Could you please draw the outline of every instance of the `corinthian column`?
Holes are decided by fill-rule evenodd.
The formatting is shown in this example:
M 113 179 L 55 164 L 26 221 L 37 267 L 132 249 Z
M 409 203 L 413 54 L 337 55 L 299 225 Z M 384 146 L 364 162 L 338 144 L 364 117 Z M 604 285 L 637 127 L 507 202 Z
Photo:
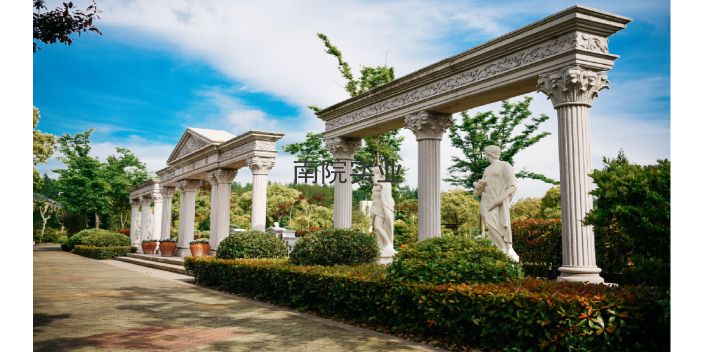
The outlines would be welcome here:
M 211 201 L 210 224 L 210 237 L 211 249 L 213 249 L 213 239 L 216 234 L 217 227 L 218 207 L 217 207 L 219 199 L 218 198 L 218 183 L 216 175 L 215 170 L 207 172 L 207 178 L 211 185 Z
M 214 252 L 217 250 L 219 243 L 229 235 L 230 213 L 231 189 L 231 185 L 238 173 L 238 169 L 218 169 L 208 173 L 210 178 L 211 172 L 217 185 L 217 205 L 211 212 L 211 224 L 210 237 L 211 251 Z M 212 218 L 213 214 L 217 214 L 215 223 L 213 223 Z
M 142 207 L 140 238 L 140 243 L 148 238 L 148 233 L 149 229 L 148 227 L 149 225 L 147 220 L 151 212 L 150 205 L 152 201 L 151 197 L 147 196 L 140 196 L 140 203 Z
M 160 191 L 163 198 L 162 212 L 161 221 L 161 228 L 160 239 L 169 239 L 171 234 L 172 203 L 175 194 L 176 188 L 174 187 L 161 187 Z
M 354 155 L 361 149 L 362 145 L 361 139 L 356 139 L 336 137 L 325 140 L 326 149 L 332 154 L 335 161 L 344 162 L 344 172 L 341 177 L 335 177 L 334 192 L 334 227 L 347 229 L 352 227 L 352 211 L 353 207 L 352 200 L 352 179 L 351 174 Z M 341 182 L 341 178 L 347 182 Z M 340 164 L 335 164 L 335 166 L 340 166 Z
M 266 215 L 267 179 L 269 171 L 273 168 L 275 162 L 275 158 L 249 157 L 246 162 L 253 175 L 252 207 L 251 230 L 265 231 Z
M 177 183 L 180 193 L 180 204 L 179 227 L 178 245 L 175 254 L 177 256 L 185 257 L 191 255 L 189 242 L 194 239 L 194 230 L 196 191 L 200 185 L 200 180 L 182 180 Z
M 152 196 L 152 200 L 154 204 L 153 216 L 152 231 L 152 239 L 160 239 L 161 233 L 162 220 L 163 210 L 162 211 L 163 205 L 163 198 L 160 192 L 153 192 L 151 196 Z
M 137 247 L 139 252 L 141 250 L 141 246 L 139 242 L 139 237 L 137 237 L 138 230 L 137 227 L 137 219 L 139 215 L 139 209 L 140 203 L 138 199 L 130 199 L 130 203 L 132 211 L 131 214 L 130 235 L 130 239 L 133 246 Z
M 596 72 L 577 66 L 573 66 L 538 76 L 538 91 L 547 95 L 558 113 L 558 132 L 561 194 L 563 265 L 558 269 L 561 273 L 557 281 L 580 281 L 594 283 L 604 283 L 603 279 L 599 274 L 602 270 L 596 266 L 596 261 L 593 230 L 591 226 L 584 226 L 581 222 L 588 211 L 592 210 L 592 197 L 589 193 L 592 188 L 592 182 L 588 175 L 592 171 L 591 164 L 589 120 L 589 109 L 601 90 L 608 87 L 608 82 L 605 72 Z
M 415 133 L 418 144 L 418 237 L 419 241 L 441 235 L 441 208 L 440 204 L 441 186 L 441 144 L 442 136 L 453 123 L 452 115 L 428 111 L 421 111 L 405 116 L 405 127 Z

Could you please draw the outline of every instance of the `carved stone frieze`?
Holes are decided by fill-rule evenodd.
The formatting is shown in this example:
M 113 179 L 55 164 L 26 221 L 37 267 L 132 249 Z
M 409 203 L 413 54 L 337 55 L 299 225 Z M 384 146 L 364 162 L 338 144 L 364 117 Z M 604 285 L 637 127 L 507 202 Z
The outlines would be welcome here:
M 251 171 L 253 175 L 259 175 L 264 174 L 264 175 L 268 174 L 270 170 L 274 167 L 275 162 L 274 158 L 250 157 L 246 161 L 248 167 Z
M 345 138 L 339 137 L 332 137 L 334 138 L 325 139 L 325 148 L 332 154 L 335 159 L 353 159 L 355 154 L 362 148 L 362 140 L 360 139 Z
M 206 141 L 196 137 L 194 135 L 190 135 L 183 148 L 178 152 L 177 159 L 190 154 L 209 145 L 210 144 Z
M 412 114 L 406 115 L 405 120 L 405 127 L 413 132 L 416 136 L 416 140 L 429 139 L 436 139 L 441 140 L 442 136 L 453 123 L 452 115 L 429 111 L 422 111 Z
M 608 53 L 608 40 L 602 37 L 578 32 L 565 35 L 548 42 L 531 47 L 520 52 L 494 61 L 488 64 L 462 72 L 451 77 L 416 89 L 410 92 L 390 98 L 364 109 L 326 121 L 326 131 L 342 127 L 434 96 L 439 95 L 494 76 L 541 60 L 572 49 L 579 49 L 603 53 Z
M 175 195 L 176 189 L 175 187 L 161 187 L 160 193 L 161 193 L 163 197 L 167 198 L 171 198 Z
M 609 83 L 605 72 L 598 72 L 586 69 L 579 66 L 571 66 L 546 74 L 540 75 L 538 81 L 538 91 L 544 93 L 552 102 L 555 109 L 563 105 L 577 104 L 591 106 L 601 90 L 609 88 L 607 84 Z
M 185 192 L 194 192 L 199 188 L 201 184 L 201 180 L 191 180 L 185 179 L 187 180 L 182 180 L 177 182 L 177 186 L 182 193 Z
M 276 151 L 276 146 L 275 142 L 259 141 L 254 141 L 243 145 L 227 151 L 222 154 L 222 159 L 227 159 L 238 155 L 243 154 L 249 151 L 255 150 Z
M 171 172 L 171 173 L 166 174 L 160 178 L 161 183 L 162 182 L 165 182 L 170 180 L 174 178 L 175 176 L 175 172 Z

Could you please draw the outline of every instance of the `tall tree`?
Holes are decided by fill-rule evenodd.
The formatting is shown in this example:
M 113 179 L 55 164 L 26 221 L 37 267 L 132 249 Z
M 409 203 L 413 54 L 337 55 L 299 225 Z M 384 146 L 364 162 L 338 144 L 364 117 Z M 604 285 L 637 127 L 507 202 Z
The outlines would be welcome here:
M 477 113 L 474 117 L 470 117 L 466 110 L 461 113 L 462 118 L 461 123 L 454 122 L 449 134 L 452 146 L 461 149 L 466 159 L 456 157 L 452 157 L 453 165 L 449 168 L 450 178 L 443 180 L 456 186 L 460 186 L 468 190 L 473 190 L 473 183 L 483 177 L 483 172 L 490 163 L 484 156 L 484 147 L 495 144 L 501 148 L 501 160 L 513 165 L 515 155 L 535 144 L 551 133 L 547 132 L 537 133 L 538 126 L 550 118 L 544 114 L 537 118 L 531 118 L 532 114 L 529 109 L 532 98 L 526 97 L 521 101 L 513 103 L 507 100 L 502 101 L 502 107 L 497 116 L 491 111 Z M 534 179 L 556 185 L 560 183 L 537 173 L 530 172 L 524 169 L 516 173 L 516 177 Z M 523 130 L 514 134 L 514 130 L 523 123 Z M 529 117 L 533 123 L 525 122 Z
M 33 8 L 36 12 L 33 15 L 33 39 L 41 42 L 45 44 L 53 44 L 57 42 L 63 43 L 70 46 L 74 40 L 69 36 L 75 32 L 80 36 L 81 32 L 86 33 L 90 31 L 103 35 L 93 24 L 94 19 L 100 19 L 98 14 L 102 12 L 97 9 L 95 1 L 84 12 L 75 8 L 71 2 L 64 2 L 62 7 L 58 7 L 51 11 L 41 12 L 42 9 L 46 10 L 45 0 L 33 0 Z M 40 49 L 35 41 L 33 44 L 33 53 Z
M 55 169 L 51 171 L 59 173 L 58 186 L 62 193 L 59 201 L 71 212 L 95 217 L 95 228 L 100 227 L 100 214 L 107 212 L 110 207 L 111 201 L 109 194 L 110 186 L 104 164 L 97 159 L 89 155 L 91 150 L 90 137 L 94 129 L 80 133 L 73 136 L 66 134 L 58 138 L 59 149 L 63 156 L 56 158 L 66 165 L 67 169 Z
M 332 158 L 331 154 L 325 149 L 324 142 L 322 134 L 316 134 L 309 132 L 306 135 L 306 140 L 303 142 L 290 144 L 281 146 L 283 151 L 297 156 L 297 160 L 302 161 L 306 159 L 317 162 L 320 162 L 324 160 L 331 160 Z
M 33 165 L 35 166 L 39 163 L 43 163 L 46 164 L 48 160 L 54 152 L 54 148 L 56 141 L 56 136 L 46 133 L 41 133 L 41 131 L 36 128 L 41 117 L 37 108 L 33 106 Z M 43 181 L 38 170 L 34 167 L 33 172 L 33 188 L 34 192 L 38 192 L 42 187 Z
M 145 181 L 149 179 L 148 171 L 146 165 L 139 161 L 138 157 L 128 149 L 116 147 L 117 155 L 114 154 L 107 157 L 105 165 L 105 172 L 106 180 L 110 185 L 108 193 L 111 203 L 111 207 L 112 213 L 116 214 L 119 220 L 120 225 L 120 229 L 124 229 L 126 224 L 129 219 L 128 214 L 131 214 L 131 206 L 129 200 L 129 192 L 128 188 Z
M 351 71 L 350 65 L 343 59 L 341 51 L 329 42 L 329 38 L 321 33 L 316 34 L 323 42 L 326 48 L 326 53 L 336 57 L 338 64 L 338 69 L 347 82 L 343 88 L 353 97 L 392 81 L 395 79 L 394 68 L 386 65 L 374 67 L 368 66 L 361 66 L 359 79 L 355 79 Z M 399 131 L 395 130 L 369 137 L 364 139 L 364 146 L 355 156 L 355 161 L 373 162 L 377 164 L 393 160 L 398 166 L 402 159 L 399 153 L 404 137 L 399 136 Z M 299 160 L 303 160 L 306 155 L 311 156 L 322 154 L 325 150 L 322 144 L 322 134 L 315 134 L 309 133 L 305 142 L 298 144 L 315 147 L 305 153 L 302 149 L 297 153 L 295 149 L 283 150 L 298 155 Z M 370 195 L 373 184 L 370 179 L 360 179 L 355 176 L 354 181 L 359 182 L 359 188 Z M 407 168 L 401 168 L 400 172 L 394 177 L 398 180 L 404 181 Z M 392 189 L 394 198 L 398 197 L 398 183 L 394 183 Z M 322 109 L 312 104 L 309 108 L 317 112 Z

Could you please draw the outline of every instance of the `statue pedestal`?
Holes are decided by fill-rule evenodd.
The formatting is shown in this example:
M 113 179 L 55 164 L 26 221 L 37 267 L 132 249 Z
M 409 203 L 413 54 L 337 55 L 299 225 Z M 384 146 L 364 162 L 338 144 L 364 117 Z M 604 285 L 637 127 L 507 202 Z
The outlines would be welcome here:
M 377 260 L 377 264 L 386 265 L 390 264 L 391 263 L 393 259 L 392 256 L 382 256 Z

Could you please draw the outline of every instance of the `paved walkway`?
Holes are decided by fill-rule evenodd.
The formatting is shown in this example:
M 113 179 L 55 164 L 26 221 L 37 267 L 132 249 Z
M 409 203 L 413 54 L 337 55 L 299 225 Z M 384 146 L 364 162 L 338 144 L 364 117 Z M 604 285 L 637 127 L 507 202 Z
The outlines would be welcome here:
M 59 251 L 57 247 L 44 246 L 34 249 L 34 350 L 40 351 L 300 351 L 440 351 L 427 346 L 312 316 L 194 286 L 183 281 L 193 280 L 188 276 L 151 269 L 116 261 L 98 261 Z

